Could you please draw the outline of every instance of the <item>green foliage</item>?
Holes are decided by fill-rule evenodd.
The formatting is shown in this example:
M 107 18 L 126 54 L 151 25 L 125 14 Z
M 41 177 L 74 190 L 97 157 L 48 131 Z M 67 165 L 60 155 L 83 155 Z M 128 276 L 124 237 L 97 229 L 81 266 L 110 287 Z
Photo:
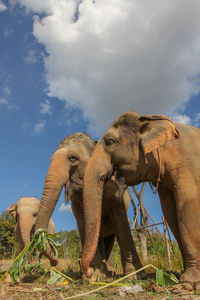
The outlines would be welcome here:
M 0 215 L 0 257 L 10 257 L 12 256 L 13 250 L 16 245 L 15 237 L 15 233 L 14 231 L 16 223 L 14 219 L 7 211 L 3 211 Z
M 9 270 L 9 273 L 12 280 L 15 281 L 18 279 L 20 275 L 28 273 L 34 270 L 35 271 L 39 273 L 45 272 L 43 266 L 39 263 L 35 265 L 29 265 L 29 261 L 30 257 L 37 257 L 38 251 L 39 253 L 43 253 L 46 251 L 47 247 L 47 243 L 48 243 L 50 247 L 53 254 L 53 258 L 57 260 L 58 253 L 57 248 L 58 244 L 53 240 L 53 236 L 47 234 L 46 230 L 42 229 L 38 229 L 35 233 L 32 240 L 28 246 L 23 249 L 23 250 L 12 265 Z
M 154 233 L 149 236 L 152 237 L 147 239 L 148 261 L 145 263 L 150 263 L 154 264 L 157 268 L 162 269 L 168 270 L 169 268 L 169 262 L 168 264 L 166 245 L 162 237 L 158 233 Z M 183 266 L 181 254 L 178 245 L 176 241 L 172 241 L 172 245 L 170 244 L 173 248 L 175 254 L 171 253 L 172 268 L 177 271 L 180 272 L 183 268 Z M 113 249 L 113 266 L 115 271 L 117 272 L 121 272 L 122 270 L 121 261 L 120 250 L 117 242 L 115 241 Z M 135 234 L 133 238 L 136 245 L 136 250 L 137 248 L 138 253 L 140 253 L 140 242 L 136 234 Z
M 116 271 L 119 272 L 122 270 L 121 260 L 120 249 L 117 242 L 115 240 L 114 246 L 112 252 L 113 250 L 113 266 Z
M 150 235 L 152 239 L 148 238 L 147 243 L 148 252 L 149 262 L 151 262 L 156 266 L 161 269 L 168 269 L 169 267 L 168 261 L 167 258 L 167 253 L 166 244 L 161 235 L 157 233 L 154 233 Z M 173 254 L 171 251 L 172 268 L 177 271 L 181 271 L 183 267 L 182 259 L 180 251 L 178 245 L 176 241 L 172 241 L 172 244 L 170 244 L 170 247 L 173 248 L 174 252 Z
M 79 234 L 77 230 L 72 230 L 70 231 L 63 231 L 59 232 L 59 236 L 60 237 L 56 238 L 56 242 L 59 242 L 61 245 L 59 249 L 59 257 L 67 258 L 73 260 L 78 261 L 81 255 L 81 245 L 80 238 Z
M 57 272 L 52 268 L 50 270 L 50 279 L 46 282 L 49 284 L 53 284 L 58 283 L 56 284 L 61 284 L 65 279 L 62 275 Z
M 172 285 L 173 285 L 179 282 L 179 280 L 174 276 L 176 275 L 170 274 L 169 274 L 161 270 L 157 269 L 156 272 L 156 282 L 159 286 Z
M 151 256 L 156 255 L 158 254 L 162 256 L 166 256 L 167 254 L 165 241 L 161 238 L 160 234 L 154 233 L 152 234 L 151 235 L 151 239 L 149 238 L 147 242 L 148 254 Z

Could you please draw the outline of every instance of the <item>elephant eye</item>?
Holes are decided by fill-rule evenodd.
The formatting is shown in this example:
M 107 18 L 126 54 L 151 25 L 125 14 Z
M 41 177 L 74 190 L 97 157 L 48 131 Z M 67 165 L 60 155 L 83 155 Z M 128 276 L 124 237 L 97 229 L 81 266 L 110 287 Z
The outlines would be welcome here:
M 116 141 L 112 138 L 106 138 L 105 141 L 105 145 L 108 146 L 109 146 L 115 143 Z
M 67 158 L 69 159 L 69 161 L 73 163 L 74 163 L 79 160 L 78 159 L 76 156 L 71 156 Z
M 37 213 L 34 213 L 33 216 L 34 218 L 37 217 Z

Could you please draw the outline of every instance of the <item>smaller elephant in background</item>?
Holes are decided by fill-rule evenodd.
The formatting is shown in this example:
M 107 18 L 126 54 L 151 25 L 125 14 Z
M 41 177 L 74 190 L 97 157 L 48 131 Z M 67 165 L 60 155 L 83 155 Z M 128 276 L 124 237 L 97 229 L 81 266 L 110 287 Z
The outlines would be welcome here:
M 25 246 L 30 242 L 30 238 L 34 231 L 35 224 L 40 204 L 40 200 L 35 197 L 22 197 L 16 202 L 7 208 L 7 211 L 14 217 L 16 221 L 15 234 L 20 247 L 20 251 L 22 251 Z M 52 219 L 50 219 L 48 225 L 47 229 L 47 233 L 52 234 L 56 233 L 55 232 L 55 225 Z

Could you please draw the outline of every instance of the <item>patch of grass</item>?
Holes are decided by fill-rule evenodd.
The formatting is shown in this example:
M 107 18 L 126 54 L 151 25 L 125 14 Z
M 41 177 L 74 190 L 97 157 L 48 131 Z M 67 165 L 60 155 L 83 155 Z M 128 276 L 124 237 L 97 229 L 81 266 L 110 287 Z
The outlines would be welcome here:
M 144 264 L 142 265 L 149 264 L 153 264 L 159 269 L 169 270 L 169 265 L 167 256 L 167 252 L 166 245 L 160 234 L 154 233 L 152 234 L 151 235 L 151 240 L 149 237 L 147 240 L 147 244 L 148 258 L 147 262 L 141 262 Z M 178 273 L 183 269 L 183 264 L 181 254 L 178 245 L 176 241 L 172 241 L 172 245 L 174 252 L 175 253 L 171 252 L 171 257 L 172 269 Z M 120 250 L 118 245 L 116 241 L 113 248 L 113 267 L 115 272 L 118 273 L 122 273 L 122 269 L 120 251 Z M 142 258 L 140 254 L 140 244 L 139 239 L 137 239 L 135 235 L 134 238 L 134 242 L 138 251 L 141 261 L 142 261 Z
M 113 262 L 113 267 L 115 272 L 117 273 L 121 273 L 122 271 L 122 266 L 121 262 L 120 249 L 117 242 L 114 243 L 112 258 Z
M 148 263 L 151 263 L 157 267 L 157 268 L 162 269 L 169 270 L 169 265 L 167 257 L 167 252 L 166 245 L 162 238 L 159 234 L 155 233 L 151 235 L 151 241 L 149 238 L 147 243 L 148 251 Z M 171 257 L 172 269 L 178 271 L 176 272 L 180 272 L 183 268 L 183 264 L 181 254 L 178 245 L 176 241 L 172 241 L 172 245 L 174 252 L 175 253 L 171 252 Z

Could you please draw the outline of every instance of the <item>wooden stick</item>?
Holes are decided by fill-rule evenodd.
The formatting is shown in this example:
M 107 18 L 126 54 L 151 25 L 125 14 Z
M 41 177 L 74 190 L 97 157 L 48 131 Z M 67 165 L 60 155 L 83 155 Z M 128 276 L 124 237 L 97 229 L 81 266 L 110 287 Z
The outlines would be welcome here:
M 152 220 L 153 224 L 155 224 L 155 226 L 157 230 L 160 234 L 162 237 L 162 234 L 159 229 L 156 225 L 157 225 L 152 217 L 146 208 L 145 206 L 145 209 L 151 220 Z
M 170 253 L 169 242 L 168 244 L 167 234 L 166 221 L 163 215 L 162 217 L 163 223 L 163 227 L 165 239 L 167 251 L 168 262 L 169 264 L 170 271 L 172 271 L 171 258 Z
M 135 218 L 132 228 L 132 230 L 133 230 L 137 221 L 138 214 L 140 210 L 140 205 L 139 205 Z
M 166 225 L 166 227 L 169 239 L 170 243 L 170 247 L 171 245 L 170 249 L 174 257 L 175 258 L 176 258 L 175 249 L 174 251 L 174 246 L 173 246 L 170 234 L 167 222 Z
M 136 228 L 131 229 L 131 231 L 134 230 L 138 230 L 149 227 L 153 227 L 154 226 L 163 224 L 163 222 L 160 222 L 156 224 L 152 224 L 144 226 L 143 226 Z
M 134 212 L 133 223 L 135 222 L 135 226 L 134 227 L 138 228 L 136 227 L 138 227 L 136 215 L 137 213 L 137 209 L 132 196 L 131 191 L 129 186 L 127 190 L 128 190 L 128 192 L 129 198 L 131 202 L 133 209 Z M 135 221 L 136 218 L 136 223 Z M 133 228 L 133 226 L 131 227 Z

